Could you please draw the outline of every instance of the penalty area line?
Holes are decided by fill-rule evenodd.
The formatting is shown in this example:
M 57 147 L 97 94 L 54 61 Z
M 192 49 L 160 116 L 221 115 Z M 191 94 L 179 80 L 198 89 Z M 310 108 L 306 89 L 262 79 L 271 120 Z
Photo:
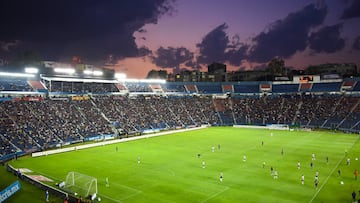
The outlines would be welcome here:
M 200 202 L 203 203 L 213 198 L 226 191 L 230 188 L 228 187 L 226 187 L 220 191 L 216 193 L 215 193 L 202 201 Z
M 101 197 L 103 197 L 110 200 L 114 202 L 121 203 L 122 203 L 122 201 L 114 199 L 106 195 L 104 195 L 100 193 L 98 195 Z

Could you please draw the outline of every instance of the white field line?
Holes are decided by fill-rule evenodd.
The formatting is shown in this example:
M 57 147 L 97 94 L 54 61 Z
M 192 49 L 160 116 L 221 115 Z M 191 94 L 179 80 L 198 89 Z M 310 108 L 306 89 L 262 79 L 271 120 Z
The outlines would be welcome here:
M 126 196 L 121 198 L 121 200 L 125 200 L 137 195 L 143 192 L 143 191 L 136 189 L 132 187 L 127 186 L 122 184 L 115 183 L 111 183 L 111 185 L 114 185 L 125 188 L 134 192 Z
M 332 170 L 323 183 L 320 187 L 316 192 L 312 198 L 309 202 L 309 203 L 313 203 L 312 202 L 317 196 L 321 190 L 326 184 L 329 179 L 336 169 L 344 159 L 345 157 L 345 153 L 340 160 L 339 160 L 337 164 Z M 358 142 L 359 138 L 352 144 L 351 148 L 350 146 L 350 150 L 352 149 L 354 145 Z
M 110 200 L 114 202 L 121 203 L 122 203 L 122 201 L 114 199 L 110 197 L 105 195 L 99 194 L 99 196 L 103 197 Z
M 120 199 L 124 200 L 137 195 L 141 193 L 142 193 L 142 191 L 125 185 L 113 183 L 111 183 L 111 184 L 119 186 L 133 191 L 133 193 L 128 195 L 123 198 Z M 98 195 L 102 197 L 106 197 L 105 198 L 110 200 L 114 202 L 122 203 L 122 201 L 121 200 L 117 200 L 106 195 L 99 193 Z M 52 178 L 53 180 L 57 180 L 61 182 L 61 180 L 57 178 L 53 177 L 49 175 L 39 171 L 35 171 L 35 173 L 37 173 L 43 175 L 43 176 Z
M 230 188 L 228 187 L 226 187 L 220 191 L 216 193 L 215 193 L 202 201 L 200 202 L 203 203 L 213 198 L 226 191 Z

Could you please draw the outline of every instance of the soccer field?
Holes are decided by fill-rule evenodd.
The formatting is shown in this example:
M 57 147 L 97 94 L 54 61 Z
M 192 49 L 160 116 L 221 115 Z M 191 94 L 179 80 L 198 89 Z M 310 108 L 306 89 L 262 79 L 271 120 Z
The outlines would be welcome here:
M 16 168 L 27 168 L 33 172 L 27 174 L 42 175 L 55 181 L 47 184 L 54 185 L 64 180 L 68 172 L 74 171 L 98 178 L 98 194 L 102 202 L 210 202 L 287 202 L 351 202 L 351 192 L 360 190 L 360 180 L 355 181 L 354 174 L 355 169 L 360 169 L 360 160 L 355 159 L 360 156 L 359 135 L 351 134 L 335 133 L 324 131 L 309 132 L 244 129 L 229 127 L 212 127 L 210 128 L 126 142 L 36 158 L 24 157 L 8 163 Z M 316 190 L 314 183 L 316 170 L 319 172 L 319 183 Z M 271 165 L 278 174 L 278 180 L 271 173 Z M 304 186 L 301 182 L 301 175 L 305 176 Z M 223 173 L 223 182 L 219 179 L 220 173 Z M 106 187 L 106 177 L 109 181 L 109 187 Z M 349 166 L 346 161 L 348 157 L 351 161 Z M 297 166 L 299 161 L 301 165 L 299 170 Z M 312 154 L 317 158 L 312 161 Z M 341 176 L 337 175 L 340 168 Z M 313 162 L 313 169 L 309 166 Z

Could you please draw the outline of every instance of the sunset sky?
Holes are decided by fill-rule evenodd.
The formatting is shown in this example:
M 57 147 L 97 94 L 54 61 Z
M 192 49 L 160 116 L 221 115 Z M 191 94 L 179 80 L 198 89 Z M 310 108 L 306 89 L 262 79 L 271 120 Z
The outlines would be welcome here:
M 70 62 L 73 55 L 80 56 L 85 63 L 100 65 L 107 63 L 113 64 L 116 70 L 124 73 L 133 78 L 144 78 L 151 69 L 163 69 L 169 72 L 185 69 L 191 70 L 205 67 L 212 62 L 219 62 L 227 64 L 228 70 L 251 69 L 264 68 L 268 61 L 275 57 L 283 57 L 286 66 L 302 69 L 310 64 L 333 63 L 355 63 L 360 67 L 360 0 L 354 0 L 161 0 L 62 0 L 58 1 L 38 0 L 31 1 L 21 0 L 6 0 L 0 2 L 0 22 L 2 26 L 0 34 L 0 59 L 12 60 L 19 52 L 32 51 L 38 53 L 43 60 L 52 60 L 62 62 Z

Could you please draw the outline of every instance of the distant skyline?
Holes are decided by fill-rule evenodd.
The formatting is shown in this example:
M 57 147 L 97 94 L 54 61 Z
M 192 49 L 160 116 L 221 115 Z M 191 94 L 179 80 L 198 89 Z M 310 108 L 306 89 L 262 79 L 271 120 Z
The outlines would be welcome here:
M 112 0 L 96 1 L 80 0 L 72 1 L 68 0 L 56 1 L 38 0 L 34 1 L 14 0 L 0 2 L 0 21 L 2 28 L 0 34 L 0 59 L 13 59 L 19 52 L 30 51 L 37 53 L 45 60 L 70 62 L 73 55 L 80 56 L 85 63 L 101 65 L 106 62 L 114 64 L 115 69 L 133 78 L 144 78 L 151 69 L 173 71 L 200 69 L 204 71 L 208 64 L 215 62 L 226 63 L 229 71 L 257 69 L 264 68 L 269 60 L 278 56 L 285 60 L 285 65 L 300 69 L 312 64 L 335 63 L 355 63 L 360 67 L 360 0 L 299 0 L 295 1 L 283 0 L 163 0 Z

